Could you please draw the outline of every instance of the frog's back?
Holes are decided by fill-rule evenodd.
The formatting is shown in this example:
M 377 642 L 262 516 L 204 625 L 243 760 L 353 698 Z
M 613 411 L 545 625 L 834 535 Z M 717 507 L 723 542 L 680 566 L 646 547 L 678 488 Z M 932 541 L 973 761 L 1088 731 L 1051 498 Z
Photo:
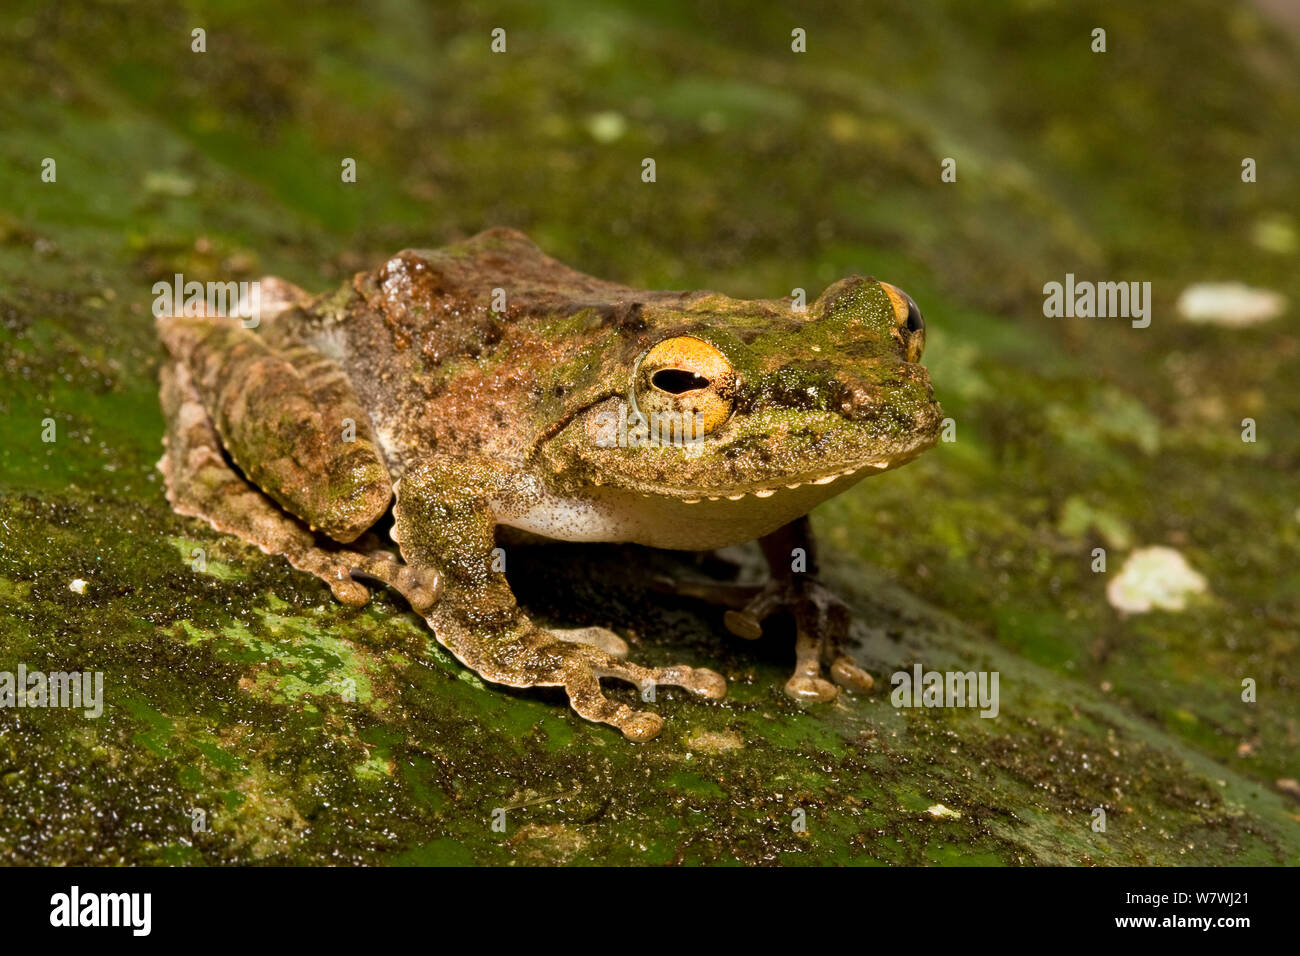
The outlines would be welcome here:
M 497 227 L 440 250 L 404 250 L 374 270 L 356 275 L 349 285 L 275 318 L 266 332 L 279 342 L 310 345 L 341 366 L 370 415 L 391 469 L 400 474 L 415 459 L 434 450 L 515 460 L 528 453 L 537 427 L 529 415 L 552 387 L 547 374 L 598 339 L 630 321 L 648 300 L 678 300 L 681 293 L 640 291 L 582 274 L 543 254 L 526 236 L 514 230 Z M 589 321 L 556 324 L 581 313 Z

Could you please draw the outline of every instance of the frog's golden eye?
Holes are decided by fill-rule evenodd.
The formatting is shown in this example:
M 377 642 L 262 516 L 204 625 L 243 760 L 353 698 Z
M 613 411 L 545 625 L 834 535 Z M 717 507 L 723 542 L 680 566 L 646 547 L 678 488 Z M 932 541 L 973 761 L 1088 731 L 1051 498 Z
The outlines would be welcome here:
M 911 297 L 900 289 L 888 283 L 880 282 L 881 287 L 886 293 L 894 310 L 898 331 L 903 341 L 906 361 L 918 362 L 923 354 L 925 345 L 925 323 L 919 308 Z
M 697 429 L 706 435 L 715 431 L 729 419 L 733 408 L 736 376 L 731 364 L 717 348 L 693 336 L 678 336 L 660 342 L 648 350 L 638 364 L 634 384 L 634 397 L 637 410 L 648 418 L 654 414 L 676 416 L 676 425 L 685 427 L 688 434 Z

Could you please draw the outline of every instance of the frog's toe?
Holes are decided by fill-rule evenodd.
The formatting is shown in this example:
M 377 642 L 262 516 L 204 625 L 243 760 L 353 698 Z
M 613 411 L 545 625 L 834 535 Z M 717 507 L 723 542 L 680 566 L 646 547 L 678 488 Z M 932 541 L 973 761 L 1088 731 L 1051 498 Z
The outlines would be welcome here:
M 708 668 L 694 668 L 683 665 L 675 666 L 653 670 L 652 683 L 681 687 L 690 691 L 698 696 L 710 699 L 723 699 L 726 694 L 726 681 L 723 676 Z
M 814 597 L 816 613 L 800 613 L 797 608 L 796 665 L 793 674 L 784 687 L 787 695 L 796 700 L 817 703 L 834 700 L 841 687 L 861 691 L 870 690 L 874 685 L 873 677 L 843 653 L 842 648 L 847 636 L 848 616 L 838 611 L 842 607 L 822 593 Z M 823 665 L 828 666 L 833 683 L 822 676 Z
M 362 607 L 368 602 L 370 594 L 368 589 L 348 576 L 346 569 L 338 569 L 338 577 L 325 578 L 336 600 L 343 604 L 353 607 Z
M 807 580 L 797 587 L 792 603 L 797 627 L 795 676 L 787 683 L 786 692 L 797 699 L 828 702 L 836 697 L 840 688 L 856 691 L 870 691 L 874 685 L 874 678 L 845 653 L 851 622 L 851 612 L 841 599 L 815 580 Z M 823 667 L 828 671 L 829 681 L 822 677 Z
M 612 701 L 603 694 L 597 673 L 594 669 L 576 668 L 566 678 L 563 685 L 573 710 L 580 716 L 590 721 L 612 725 L 630 740 L 645 741 L 655 738 L 662 728 L 664 718 L 649 712 L 637 711 L 625 704 Z
M 732 610 L 725 611 L 724 618 L 724 624 L 730 633 L 747 640 L 755 640 L 761 637 L 763 632 L 761 620 L 751 612 L 744 610 Z
M 649 740 L 659 733 L 664 719 L 606 697 L 600 681 L 611 677 L 636 685 L 648 701 L 654 698 L 645 691 L 661 684 L 680 686 L 699 696 L 717 699 L 725 694 L 725 680 L 712 670 L 683 666 L 649 668 L 621 659 L 627 648 L 622 639 L 607 629 L 594 627 L 555 632 L 538 627 L 515 608 L 508 608 L 496 621 L 483 618 L 482 603 L 470 608 L 462 602 L 441 601 L 427 617 L 439 642 L 484 679 L 514 687 L 562 686 L 575 713 L 588 720 L 612 725 L 631 740 Z
M 822 703 L 831 701 L 838 695 L 838 689 L 835 685 L 820 677 L 796 673 L 786 683 L 784 689 L 786 694 L 796 700 L 803 702 Z
M 565 642 L 592 645 L 617 658 L 625 658 L 629 651 L 627 643 L 616 633 L 603 627 L 592 626 L 583 628 L 565 629 L 549 629 L 549 633 L 557 639 Z
M 653 713 L 635 711 L 625 705 L 614 703 L 605 698 L 599 689 L 599 678 L 611 677 L 637 684 L 646 699 L 652 699 L 648 692 L 660 685 L 681 687 L 700 697 L 718 700 L 726 695 L 726 681 L 721 675 L 709 669 L 679 665 L 663 668 L 649 668 L 608 657 L 604 661 L 592 661 L 591 676 L 595 684 L 594 690 L 586 681 L 566 681 L 565 687 L 573 707 L 581 716 L 614 725 L 630 740 L 648 740 L 658 735 L 664 719 Z
M 723 676 L 708 668 L 698 668 L 693 671 L 694 681 L 689 687 L 697 695 L 710 699 L 723 699 L 726 694 L 726 681 Z
M 815 580 L 803 578 L 774 578 L 761 587 L 727 583 L 660 577 L 655 580 L 656 589 L 725 606 L 724 625 L 734 635 L 751 641 L 762 637 L 764 620 L 785 609 L 794 616 L 798 632 L 795 672 L 785 685 L 786 694 L 796 700 L 807 702 L 828 702 L 836 697 L 840 687 L 864 692 L 875 686 L 871 675 L 854 663 L 843 651 L 851 617 L 847 607 L 839 598 Z M 829 667 L 830 681 L 822 676 L 822 666 Z M 698 689 L 702 696 L 715 696 Z
M 698 696 L 710 699 L 722 699 L 726 693 L 726 680 L 719 673 L 707 668 L 695 668 L 685 665 L 677 665 L 661 668 L 649 668 L 627 662 L 610 659 L 595 666 L 599 677 L 613 677 L 635 684 L 641 688 L 643 696 L 649 699 L 648 690 L 658 686 L 673 686 L 685 689 Z
M 400 593 L 417 613 L 425 613 L 438 599 L 441 592 L 441 577 L 435 569 L 408 564 L 403 562 L 390 552 L 380 549 L 364 554 L 345 552 L 340 556 L 346 561 L 347 572 L 380 581 Z
M 288 561 L 298 569 L 310 572 L 327 584 L 336 600 L 343 604 L 354 607 L 364 606 L 370 598 L 370 592 L 365 586 L 352 578 L 351 574 L 355 567 L 355 556 L 349 552 L 334 552 L 312 547 L 287 554 Z
M 441 592 L 441 580 L 437 573 L 426 569 L 403 566 L 399 572 L 393 586 L 407 598 L 408 602 L 417 613 L 425 613 L 438 599 Z
M 831 666 L 830 671 L 833 681 L 842 687 L 863 691 L 870 691 L 874 686 L 874 679 L 870 674 L 851 661 L 848 657 L 841 655 L 834 660 Z

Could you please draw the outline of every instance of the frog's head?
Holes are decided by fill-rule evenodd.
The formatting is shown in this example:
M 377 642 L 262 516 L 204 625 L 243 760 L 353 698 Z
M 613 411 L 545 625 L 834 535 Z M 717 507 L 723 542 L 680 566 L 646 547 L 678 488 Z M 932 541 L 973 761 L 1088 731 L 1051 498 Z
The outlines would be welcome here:
M 641 308 L 635 328 L 620 331 L 616 347 L 606 341 L 599 365 L 607 387 L 600 399 L 581 408 L 549 442 L 550 470 L 590 486 L 698 506 L 692 511 L 701 518 L 743 500 L 749 526 L 784 523 L 864 477 L 906 463 L 936 442 L 942 416 L 921 360 L 925 339 L 924 321 L 914 301 L 896 287 L 870 278 L 852 277 L 835 283 L 802 312 L 787 301 L 738 301 L 707 292 L 651 302 Z

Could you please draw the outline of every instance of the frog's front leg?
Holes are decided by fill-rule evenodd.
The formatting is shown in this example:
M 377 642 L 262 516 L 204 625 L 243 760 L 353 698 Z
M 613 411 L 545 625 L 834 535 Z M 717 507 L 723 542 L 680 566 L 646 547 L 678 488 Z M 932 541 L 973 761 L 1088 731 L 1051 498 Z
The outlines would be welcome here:
M 497 509 L 522 507 L 538 493 L 498 463 L 479 459 L 434 458 L 421 463 L 405 474 L 397 486 L 393 538 L 411 566 L 437 569 L 445 586 L 440 601 L 424 613 L 438 641 L 467 666 L 489 681 L 516 687 L 563 686 L 576 713 L 589 720 L 611 724 L 632 740 L 647 740 L 657 735 L 664 721 L 658 715 L 609 700 L 601 691 L 600 678 L 615 677 L 635 684 L 644 691 L 656 685 L 681 686 L 704 698 L 723 698 L 726 680 L 712 670 L 683 666 L 650 669 L 620 659 L 621 641 L 604 629 L 555 632 L 538 627 L 520 610 L 503 573 L 494 565 L 495 530 Z
M 751 640 L 761 636 L 763 620 L 782 609 L 792 612 L 796 628 L 796 666 L 785 686 L 786 694 L 798 700 L 829 701 L 839 693 L 836 685 L 867 691 L 875 684 L 871 676 L 844 653 L 852 614 L 843 601 L 818 581 L 815 548 L 808 519 L 805 515 L 759 540 L 772 575 L 764 586 L 685 580 L 665 582 L 667 588 L 677 593 L 728 606 L 723 622 L 733 634 Z M 828 668 L 834 684 L 821 677 L 823 665 Z M 802 562 L 794 560 L 801 552 Z

